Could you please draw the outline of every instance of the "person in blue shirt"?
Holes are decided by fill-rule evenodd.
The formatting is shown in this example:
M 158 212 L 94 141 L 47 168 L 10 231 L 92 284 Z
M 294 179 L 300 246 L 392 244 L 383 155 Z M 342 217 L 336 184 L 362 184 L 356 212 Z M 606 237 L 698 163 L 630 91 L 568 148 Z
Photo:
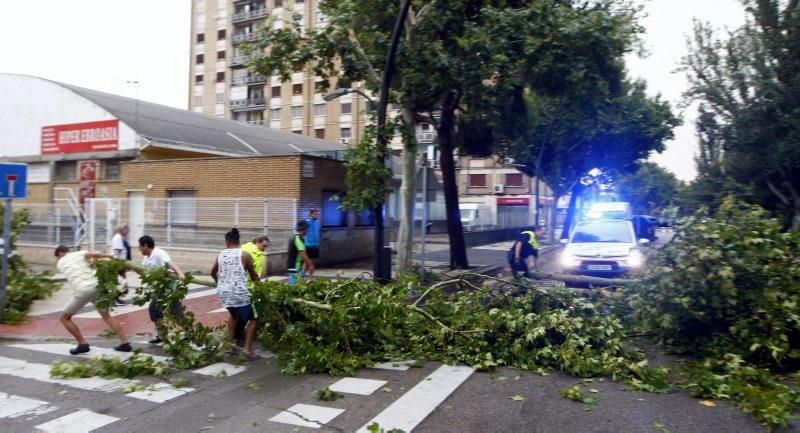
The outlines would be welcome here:
M 308 262 L 304 262 L 303 269 L 306 277 L 309 281 L 313 281 L 313 274 L 315 267 L 313 262 L 320 257 L 321 234 L 320 233 L 321 223 L 319 220 L 319 211 L 315 208 L 311 208 L 309 212 L 309 217 L 306 221 L 308 224 L 308 231 L 305 237 L 305 242 L 307 256 L 310 260 Z

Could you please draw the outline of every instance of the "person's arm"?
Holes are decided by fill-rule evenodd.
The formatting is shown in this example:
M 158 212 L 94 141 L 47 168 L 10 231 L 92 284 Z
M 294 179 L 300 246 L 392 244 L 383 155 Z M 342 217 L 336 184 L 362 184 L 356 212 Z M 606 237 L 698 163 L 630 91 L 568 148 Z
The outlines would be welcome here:
M 172 261 L 168 261 L 167 264 L 170 269 L 177 274 L 177 275 L 180 280 L 184 280 L 186 278 L 185 276 L 179 267 Z
M 251 255 L 247 252 L 243 251 L 241 255 L 242 264 L 248 273 L 252 281 L 257 282 L 259 281 L 259 277 L 255 270 L 252 259 Z
M 87 252 L 84 256 L 85 260 L 100 259 L 112 259 L 116 257 L 114 257 L 110 255 L 97 252 Z
M 218 269 L 219 267 L 218 262 L 218 258 L 216 259 L 211 271 L 211 275 L 215 282 L 218 282 Z
M 514 256 L 515 262 L 519 262 L 521 260 L 521 256 L 522 242 L 517 241 L 515 244 L 514 251 Z

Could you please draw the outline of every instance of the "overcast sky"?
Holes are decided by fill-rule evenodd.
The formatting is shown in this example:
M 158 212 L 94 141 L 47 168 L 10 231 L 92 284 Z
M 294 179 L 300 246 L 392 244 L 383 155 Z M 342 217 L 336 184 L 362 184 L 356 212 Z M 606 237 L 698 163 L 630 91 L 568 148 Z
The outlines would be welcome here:
M 191 2 L 187 0 L 41 0 L 34 2 L 14 0 L 0 0 L 0 39 L 3 43 L 3 54 L 0 58 L 0 72 L 26 74 L 186 109 L 188 104 L 188 88 L 190 9 Z M 631 75 L 647 79 L 651 93 L 660 92 L 666 99 L 677 104 L 685 87 L 685 77 L 672 73 L 682 55 L 686 52 L 685 37 L 691 30 L 693 16 L 719 27 L 736 27 L 744 21 L 743 9 L 738 0 L 643 0 L 648 16 L 643 22 L 647 30 L 645 45 L 650 55 L 642 60 L 631 55 L 628 61 Z M 681 179 L 688 180 L 695 176 L 693 157 L 696 147 L 693 123 L 694 109 L 683 114 L 685 124 L 676 131 L 676 139 L 668 144 L 668 150 L 652 159 L 673 172 Z

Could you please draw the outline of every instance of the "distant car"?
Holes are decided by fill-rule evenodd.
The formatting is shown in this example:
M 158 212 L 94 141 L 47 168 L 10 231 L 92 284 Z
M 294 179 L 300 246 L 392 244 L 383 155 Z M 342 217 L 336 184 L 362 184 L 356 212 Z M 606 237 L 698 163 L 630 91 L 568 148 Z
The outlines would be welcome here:
M 615 277 L 643 267 L 645 263 L 645 256 L 638 247 L 649 242 L 646 238 L 637 239 L 632 222 L 627 220 L 588 220 L 577 224 L 568 240 L 565 241 L 565 246 L 561 254 L 560 263 L 564 272 L 568 273 L 604 277 Z

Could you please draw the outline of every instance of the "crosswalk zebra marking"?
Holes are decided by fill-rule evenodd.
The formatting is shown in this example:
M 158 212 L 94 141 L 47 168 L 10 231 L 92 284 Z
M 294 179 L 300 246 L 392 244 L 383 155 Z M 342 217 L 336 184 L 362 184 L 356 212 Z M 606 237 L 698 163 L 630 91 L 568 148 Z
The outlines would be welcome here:
M 296 404 L 291 407 L 283 411 L 269 419 L 271 421 L 286 424 L 314 428 L 320 428 L 332 420 L 345 411 L 344 409 L 340 409 L 304 404 Z
M 172 385 L 168 383 L 159 383 L 152 385 L 150 389 L 128 393 L 127 396 L 138 399 L 145 400 L 157 403 L 162 403 L 189 393 L 195 390 L 195 388 L 186 387 L 176 388 Z
M 369 368 L 388 370 L 405 371 L 409 369 L 411 365 L 415 364 L 417 360 L 407 360 L 403 361 L 391 361 L 373 365 Z
M 221 362 L 219 363 L 212 364 L 197 370 L 193 370 L 194 373 L 209 376 L 218 376 L 224 373 L 225 375 L 230 376 L 237 374 L 246 370 L 248 367 L 234 365 L 227 363 Z
M 387 381 L 381 380 L 367 379 L 347 377 L 341 379 L 335 383 L 329 386 L 330 390 L 343 393 L 362 395 L 370 395 L 387 383 Z
M 95 391 L 110 392 L 118 390 L 127 385 L 138 383 L 138 381 L 123 379 L 106 379 L 98 377 L 65 379 L 50 377 L 50 366 L 46 364 L 41 364 L 10 358 L 0 356 L 0 374 L 4 374 L 26 379 L 30 379 L 67 386 L 80 389 Z
M 107 415 L 99 414 L 85 409 L 81 409 L 73 413 L 37 426 L 35 428 L 44 433 L 84 433 L 89 432 L 119 420 L 119 418 Z
M 59 355 L 69 355 L 69 351 L 75 345 L 64 343 L 38 343 L 34 344 L 13 344 L 7 347 L 11 347 Z M 90 352 L 77 355 L 70 355 L 79 358 L 90 359 L 105 355 L 112 358 L 117 357 L 124 359 L 134 355 L 134 352 L 121 352 L 111 349 L 95 346 L 91 346 Z M 170 359 L 164 356 L 145 354 L 151 357 L 156 361 L 166 362 Z
M 50 406 L 48 402 L 28 398 L 4 393 L 0 391 L 0 419 L 5 418 L 15 418 L 25 416 L 35 416 L 44 414 L 58 409 L 58 406 Z

